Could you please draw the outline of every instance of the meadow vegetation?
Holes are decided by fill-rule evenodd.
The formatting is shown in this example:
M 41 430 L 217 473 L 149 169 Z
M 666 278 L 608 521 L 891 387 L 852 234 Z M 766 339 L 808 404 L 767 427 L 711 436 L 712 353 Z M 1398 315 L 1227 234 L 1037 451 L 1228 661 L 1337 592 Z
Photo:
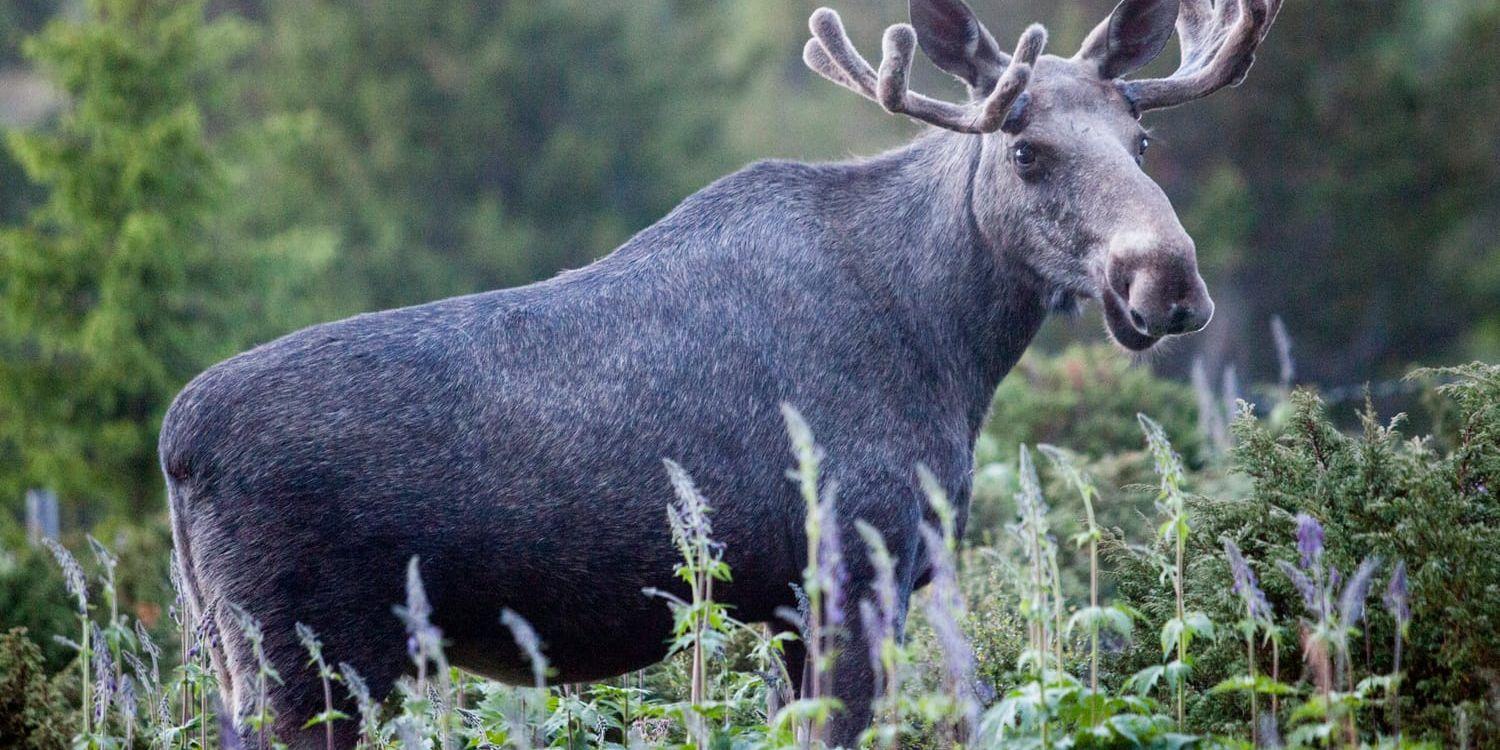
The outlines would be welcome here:
M 878 533 L 838 516 L 836 495 L 820 482 L 817 440 L 790 407 L 788 468 L 807 501 L 808 559 L 792 631 L 780 634 L 739 622 L 712 594 L 733 576 L 712 533 L 714 498 L 703 497 L 680 467 L 667 465 L 676 497 L 663 499 L 663 515 L 683 556 L 672 591 L 646 591 L 675 613 L 670 660 L 609 683 L 547 687 L 546 640 L 513 612 L 497 612 L 495 626 L 509 631 L 533 662 L 535 684 L 505 687 L 449 668 L 422 584 L 420 559 L 410 564 L 406 600 L 392 608 L 410 633 L 411 674 L 384 704 L 373 704 L 356 669 L 323 650 L 315 632 L 300 631 L 309 669 L 325 680 L 327 705 L 309 724 L 357 723 L 366 747 L 815 747 L 835 700 L 816 670 L 802 696 L 794 696 L 779 654 L 795 639 L 825 668 L 850 628 L 864 628 L 880 684 L 870 747 L 1484 747 L 1500 738 L 1493 667 L 1500 644 L 1500 506 L 1491 490 L 1500 478 L 1500 367 L 1475 365 L 1413 375 L 1427 383 L 1435 432 L 1419 439 L 1367 412 L 1358 431 L 1339 431 L 1314 393 L 1302 390 L 1264 419 L 1242 404 L 1232 456 L 1184 461 L 1161 422 L 1132 416 L 1137 432 L 1091 456 L 1048 445 L 1019 445 L 978 469 L 974 519 L 960 541 L 951 502 L 929 482 L 930 524 L 923 533 L 934 582 L 915 598 L 905 634 L 896 628 L 893 582 L 880 578 L 857 623 L 825 616 L 840 599 L 844 555 L 868 554 L 877 572 L 891 568 Z M 45 548 L 8 547 L 0 571 L 0 596 L 59 594 L 30 600 L 36 623 L 0 639 L 0 740 L 8 747 L 214 747 L 221 730 L 214 680 L 201 643 L 210 636 L 175 600 L 153 600 L 169 574 L 164 547 L 130 540 L 136 529 L 121 535 L 121 554 L 91 537 Z M 1103 355 L 1079 350 L 1028 371 L 1078 367 Z M 1022 391 L 1047 382 L 1023 377 L 1010 395 L 1043 402 L 1058 395 Z M 252 643 L 260 637 L 258 622 L 243 616 L 238 623 Z M 251 727 L 268 726 L 267 706 L 248 718 Z M 267 684 L 281 677 L 266 664 L 259 677 Z

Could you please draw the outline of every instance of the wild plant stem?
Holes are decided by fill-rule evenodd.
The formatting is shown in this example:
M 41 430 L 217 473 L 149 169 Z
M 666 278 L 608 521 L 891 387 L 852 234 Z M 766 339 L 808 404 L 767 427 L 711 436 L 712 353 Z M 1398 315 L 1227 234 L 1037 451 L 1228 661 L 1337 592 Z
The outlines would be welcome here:
M 90 676 L 90 664 L 92 659 L 91 644 L 91 625 L 85 613 L 81 618 L 82 622 L 81 655 L 82 687 L 83 735 L 86 741 L 91 734 L 92 728 L 92 686 Z
M 630 695 L 629 691 L 630 685 L 630 678 L 628 675 L 622 679 L 622 685 L 624 689 L 622 692 L 622 740 L 628 744 L 631 723 L 630 716 Z M 768 714 L 768 719 L 772 717 Z
M 1099 610 L 1099 601 L 1097 540 L 1091 536 L 1090 541 L 1090 609 L 1097 614 Z M 1091 626 L 1091 654 L 1090 683 L 1091 693 L 1098 694 L 1098 688 L 1099 622 L 1095 621 Z
M 1063 609 L 1063 598 L 1060 586 L 1060 573 L 1057 561 L 1057 551 L 1054 545 L 1048 552 L 1049 573 L 1052 583 L 1052 606 L 1054 621 L 1054 646 L 1058 670 L 1063 669 L 1064 637 Z
M 208 704 L 208 690 L 198 690 L 199 714 L 199 730 L 200 748 L 207 750 L 208 718 L 209 711 Z M 207 657 L 205 652 L 205 662 Z
M 1180 670 L 1184 667 L 1186 655 L 1186 626 L 1183 584 L 1184 570 L 1184 535 L 1180 527 L 1176 532 L 1176 574 L 1174 580 L 1176 599 L 1177 618 L 1184 630 L 1177 640 L 1178 665 Z M 1176 701 L 1177 725 L 1180 731 L 1184 724 L 1184 680 L 1180 674 L 1176 686 Z M 1183 510 L 1178 508 L 1179 521 Z
M 1278 639 L 1273 638 L 1272 643 L 1273 648 L 1272 655 L 1272 680 L 1279 683 L 1279 659 L 1280 643 Z M 1273 716 L 1279 715 L 1279 695 L 1273 693 L 1271 699 Z
M 1039 529 L 1039 514 L 1033 505 L 1030 510 L 1031 516 L 1028 523 L 1031 533 L 1031 548 L 1035 581 L 1033 616 L 1037 623 L 1038 640 L 1035 655 L 1038 667 L 1038 686 L 1041 703 L 1041 720 L 1042 748 L 1050 747 L 1049 726 L 1047 719 L 1048 709 L 1046 705 L 1046 661 L 1049 648 L 1049 637 L 1047 625 L 1047 592 L 1042 547 Z
M 697 561 L 694 586 L 694 609 L 695 615 L 692 672 L 692 679 L 690 692 L 692 701 L 695 706 L 702 704 L 706 699 L 706 659 L 702 641 L 707 624 L 703 607 L 711 596 L 711 579 L 707 572 L 709 563 L 707 554 L 700 543 L 697 553 Z
M 258 747 L 264 750 L 267 746 L 266 742 L 267 706 L 266 694 L 267 690 L 265 673 L 263 666 L 257 679 L 258 738 Z
M 1247 646 L 1247 662 L 1249 666 L 1249 674 L 1251 679 L 1250 694 L 1250 703 L 1251 707 L 1250 718 L 1250 724 L 1252 743 L 1252 747 L 1259 747 L 1258 734 L 1258 716 L 1257 673 L 1254 644 L 1254 635 L 1253 630 L 1247 636 L 1246 640 Z
M 1392 679 L 1393 690 L 1392 701 L 1393 725 L 1398 746 L 1400 746 L 1402 737 L 1401 724 L 1401 710 L 1399 694 L 1400 690 L 1401 674 L 1402 635 L 1398 626 L 1395 636 Z
M 326 750 L 332 750 L 333 746 L 332 710 L 332 704 L 331 685 L 326 673 L 320 668 L 320 673 L 325 701 L 324 726 L 325 724 L 325 746 Z
M 107 591 L 110 601 L 110 613 L 109 629 L 104 632 L 113 631 L 119 621 L 118 606 L 118 595 L 114 583 L 113 571 L 110 571 L 107 578 Z M 110 651 L 114 667 L 114 674 L 115 684 L 119 684 L 123 675 L 123 662 L 117 644 L 105 644 Z
M 179 612 L 180 622 L 180 642 L 182 674 L 180 693 L 180 723 L 185 726 L 188 722 L 189 706 L 191 695 L 188 671 L 190 647 L 189 638 L 189 631 L 186 612 Z M 185 733 L 183 739 L 183 747 L 187 749 L 190 745 L 190 739 Z
M 804 592 L 807 598 L 807 611 L 802 635 L 806 638 L 805 649 L 804 690 L 806 698 L 816 701 L 822 698 L 822 611 L 821 572 L 819 568 L 819 551 L 821 544 L 821 513 L 819 507 L 819 467 L 816 449 L 812 444 L 810 435 L 804 434 L 800 439 L 794 435 L 798 454 L 798 478 L 806 512 L 804 524 L 807 547 L 807 567 L 804 573 Z M 808 747 L 821 738 L 821 728 L 814 722 L 810 722 L 804 744 Z M 801 422 L 801 417 L 789 411 L 788 422 Z

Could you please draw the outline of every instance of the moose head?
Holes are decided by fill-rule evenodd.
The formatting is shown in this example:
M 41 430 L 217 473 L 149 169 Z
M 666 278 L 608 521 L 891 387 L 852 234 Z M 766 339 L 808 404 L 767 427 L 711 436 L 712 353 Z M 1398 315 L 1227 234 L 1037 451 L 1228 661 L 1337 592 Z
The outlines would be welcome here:
M 887 28 L 878 73 L 853 47 L 836 12 L 824 7 L 813 13 L 803 59 L 816 73 L 895 112 L 937 127 L 983 139 L 980 160 L 971 178 L 972 208 L 979 233 L 1043 280 L 1060 301 L 1099 298 L 1110 335 L 1132 352 L 1149 349 L 1164 337 L 1203 329 L 1215 309 L 1198 270 L 1194 245 L 1162 190 L 1141 168 L 1151 139 L 1138 121 L 1143 112 L 1180 105 L 1242 82 L 1282 2 L 1274 0 L 1123 0 L 1070 58 L 1042 54 L 1047 35 L 1039 24 L 1022 33 L 1012 54 L 1005 53 L 963 0 L 910 0 L 911 23 Z M 908 88 L 910 66 L 917 45 L 939 67 L 967 84 L 971 100 L 958 105 L 925 96 Z M 1152 61 L 1166 46 L 1176 25 L 1182 60 L 1174 74 L 1160 79 L 1125 80 L 1125 76 Z

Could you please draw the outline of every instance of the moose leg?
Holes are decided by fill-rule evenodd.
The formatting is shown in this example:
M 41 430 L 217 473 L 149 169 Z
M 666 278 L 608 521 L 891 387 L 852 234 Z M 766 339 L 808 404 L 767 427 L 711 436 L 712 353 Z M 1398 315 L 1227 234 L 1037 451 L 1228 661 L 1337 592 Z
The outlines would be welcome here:
M 278 678 L 259 677 L 259 667 L 250 644 L 237 629 L 225 632 L 224 643 L 235 670 L 232 711 L 240 745 L 245 750 L 270 750 L 279 745 L 295 750 L 331 747 L 341 749 L 354 747 L 357 739 L 357 723 L 352 720 L 335 721 L 329 726 L 305 726 L 307 722 L 325 709 L 325 696 L 321 679 L 306 663 L 306 657 L 297 640 L 290 620 L 271 613 L 264 621 L 264 655 Z M 331 686 L 332 706 L 352 716 L 357 713 L 340 686 Z
M 878 650 L 883 639 L 901 640 L 915 570 L 917 517 L 915 512 L 904 518 L 893 518 L 889 504 L 866 517 L 866 530 L 874 529 L 882 538 L 889 554 L 888 561 L 876 566 L 851 512 L 839 520 L 846 577 L 842 594 L 835 603 L 839 609 L 828 618 L 837 637 L 836 652 L 830 676 L 823 680 L 843 708 L 833 714 L 826 736 L 831 747 L 858 747 L 860 736 L 871 722 L 876 701 L 884 684 L 878 669 Z

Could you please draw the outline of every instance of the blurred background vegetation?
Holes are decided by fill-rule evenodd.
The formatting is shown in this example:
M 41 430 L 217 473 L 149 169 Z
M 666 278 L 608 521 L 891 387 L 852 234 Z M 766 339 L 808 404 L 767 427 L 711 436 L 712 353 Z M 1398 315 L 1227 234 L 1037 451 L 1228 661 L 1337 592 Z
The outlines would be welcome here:
M 837 159 L 876 153 L 911 138 L 919 128 L 808 74 L 799 59 L 813 2 L 668 0 L 519 2 L 242 0 L 4 0 L 0 11 L 0 476 L 0 628 L 27 625 L 53 671 L 70 655 L 47 637 L 69 626 L 69 600 L 51 560 L 21 540 L 22 496 L 31 487 L 55 491 L 70 546 L 88 529 L 122 554 L 122 603 L 149 628 L 163 627 L 168 543 L 154 447 L 158 420 L 178 388 L 212 362 L 305 325 L 366 311 L 533 281 L 596 259 L 713 179 L 758 158 Z M 1260 511 L 1299 504 L 1353 518 L 1340 564 L 1352 564 L 1392 519 L 1361 516 L 1371 496 L 1392 493 L 1407 521 L 1469 509 L 1434 527 L 1422 549 L 1397 549 L 1432 586 L 1435 612 L 1448 579 L 1493 583 L 1497 568 L 1455 548 L 1493 549 L 1500 517 L 1488 488 L 1453 490 L 1440 460 L 1422 445 L 1448 446 L 1442 414 L 1397 379 L 1415 366 L 1500 359 L 1500 0 L 1292 0 L 1286 6 L 1245 85 L 1191 106 L 1149 116 L 1157 141 L 1146 168 L 1169 192 L 1197 246 L 1219 312 L 1211 328 L 1139 363 L 1105 345 L 1096 312 L 1054 321 L 1001 389 L 980 450 L 970 540 L 982 555 L 1013 516 L 1015 445 L 1050 441 L 1078 451 L 1107 489 L 1101 521 L 1123 539 L 1150 538 L 1150 467 L 1134 415 L 1143 411 L 1160 421 L 1190 466 L 1194 490 L 1243 508 L 1207 504 L 1215 525 L 1201 540 L 1208 560 L 1222 526 L 1285 546 L 1285 515 Z M 1268 431 L 1322 424 L 1320 407 L 1287 398 L 1295 383 L 1321 387 L 1331 415 L 1351 428 L 1367 382 L 1382 413 L 1412 408 L 1436 443 L 1411 443 L 1403 480 L 1348 498 L 1309 479 L 1289 486 L 1255 479 L 1277 449 L 1268 437 L 1247 458 L 1230 459 L 1229 414 L 1235 396 L 1258 402 Z M 977 0 L 978 9 L 1002 40 L 1035 19 L 1049 24 L 1053 51 L 1069 55 L 1111 0 Z M 1482 647 L 1439 658 L 1423 698 L 1445 706 L 1499 692 L 1494 674 L 1442 683 L 1457 662 L 1492 662 L 1498 612 L 1490 605 L 1460 624 L 1432 616 L 1424 627 L 1469 632 Z M 847 0 L 840 6 L 860 47 L 873 52 L 882 27 L 905 18 L 905 0 Z M 977 632 L 985 668 L 1008 669 L 1017 630 L 996 619 L 993 633 Z M 1148 606 L 1144 574 L 1125 562 L 1108 588 Z M 923 63 L 919 88 L 958 97 L 958 87 Z M 1200 589 L 1223 596 L 1227 571 L 1216 567 Z M 1076 528 L 1078 507 L 1059 507 L 1059 528 Z M 1270 334 L 1273 315 L 1284 321 L 1291 345 Z
M 172 393 L 211 362 L 307 324 L 365 311 L 537 280 L 601 256 L 710 180 L 757 158 L 835 159 L 875 153 L 912 137 L 918 127 L 815 79 L 798 58 L 812 2 L 370 0 L 356 4 L 289 0 L 11 0 L 0 6 L 0 117 L 7 134 L 0 170 L 0 499 L 14 511 L 27 487 L 55 489 L 70 525 L 161 508 L 153 432 Z M 1500 44 L 1500 4 L 1491 0 L 1327 0 L 1289 3 L 1245 86 L 1150 119 L 1160 141 L 1147 167 L 1169 192 L 1194 238 L 1220 311 L 1210 331 L 1185 341 L 1150 363 L 1161 374 L 1183 378 L 1196 357 L 1211 375 L 1233 365 L 1245 383 L 1275 379 L 1277 365 L 1266 322 L 1281 315 L 1294 339 L 1299 382 L 1341 387 L 1399 376 L 1411 366 L 1500 357 Z M 1067 54 L 1111 5 L 1107 0 L 977 2 L 996 35 L 1008 37 L 1034 19 L 1049 24 L 1053 51 Z M 879 0 L 844 8 L 859 43 L 873 50 L 880 28 L 906 16 L 902 0 Z M 1048 327 L 1043 347 L 1101 335 L 1092 313 Z M 957 95 L 957 87 L 928 65 L 917 80 L 923 88 Z

